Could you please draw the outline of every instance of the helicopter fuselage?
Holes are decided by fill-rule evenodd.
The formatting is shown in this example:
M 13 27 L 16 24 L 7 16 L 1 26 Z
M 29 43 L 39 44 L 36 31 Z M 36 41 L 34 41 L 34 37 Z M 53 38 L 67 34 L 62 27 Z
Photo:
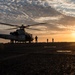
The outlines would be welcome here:
M 19 35 L 17 36 L 5 34 L 0 34 L 0 38 L 9 39 L 9 40 L 20 41 L 33 41 L 33 36 L 32 38 L 29 34 L 29 36 L 25 35 Z
M 22 29 L 19 29 L 14 32 L 10 32 L 10 34 L 0 34 L 0 38 L 8 39 L 9 40 L 13 41 L 24 42 L 29 41 L 29 42 L 33 41 L 33 39 L 32 34 L 26 32 Z

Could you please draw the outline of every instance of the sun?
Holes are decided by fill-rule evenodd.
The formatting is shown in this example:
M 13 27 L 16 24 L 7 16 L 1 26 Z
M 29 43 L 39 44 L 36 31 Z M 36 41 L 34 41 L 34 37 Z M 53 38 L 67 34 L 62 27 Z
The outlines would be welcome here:
M 73 32 L 71 33 L 72 37 L 75 37 L 75 32 Z

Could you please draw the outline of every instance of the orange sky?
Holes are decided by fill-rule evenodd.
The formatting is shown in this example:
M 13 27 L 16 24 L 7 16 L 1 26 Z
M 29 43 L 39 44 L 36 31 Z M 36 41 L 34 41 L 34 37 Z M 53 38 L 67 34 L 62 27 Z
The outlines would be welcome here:
M 42 35 L 38 36 L 38 41 L 41 42 L 46 42 L 47 40 L 48 38 L 50 43 L 51 41 L 52 43 L 52 38 L 54 38 L 54 41 L 57 42 L 75 42 L 75 33 L 71 33 L 69 34 L 60 34 L 48 35 Z
M 75 33 L 70 33 L 72 34 L 61 34 L 49 35 L 38 35 L 38 42 L 47 42 L 47 38 L 49 41 L 50 42 L 52 42 L 52 38 L 54 38 L 54 41 L 57 42 L 75 42 Z M 3 43 L 11 42 L 8 40 L 0 39 L 0 43 L 4 42 Z M 32 42 L 35 42 L 35 38 L 34 41 Z

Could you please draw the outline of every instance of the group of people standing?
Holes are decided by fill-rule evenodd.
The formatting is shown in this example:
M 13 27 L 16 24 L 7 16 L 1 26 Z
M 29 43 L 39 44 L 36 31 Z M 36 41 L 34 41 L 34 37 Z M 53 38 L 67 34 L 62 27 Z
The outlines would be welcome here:
M 38 37 L 36 35 L 35 37 L 35 41 L 37 44 L 38 40 Z M 52 42 L 54 42 L 54 38 L 52 38 Z M 49 39 L 47 39 L 47 44 L 49 41 Z

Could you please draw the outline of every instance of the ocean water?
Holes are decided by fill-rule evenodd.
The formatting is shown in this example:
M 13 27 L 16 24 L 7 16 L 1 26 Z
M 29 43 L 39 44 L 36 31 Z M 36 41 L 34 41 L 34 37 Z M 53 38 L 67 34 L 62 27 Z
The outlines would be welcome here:
M 65 54 L 47 54 L 43 53 L 45 54 L 41 53 L 29 53 L 31 54 L 21 56 L 19 57 L 14 58 L 6 60 L 0 62 L 0 75 L 75 75 L 75 55 Z

